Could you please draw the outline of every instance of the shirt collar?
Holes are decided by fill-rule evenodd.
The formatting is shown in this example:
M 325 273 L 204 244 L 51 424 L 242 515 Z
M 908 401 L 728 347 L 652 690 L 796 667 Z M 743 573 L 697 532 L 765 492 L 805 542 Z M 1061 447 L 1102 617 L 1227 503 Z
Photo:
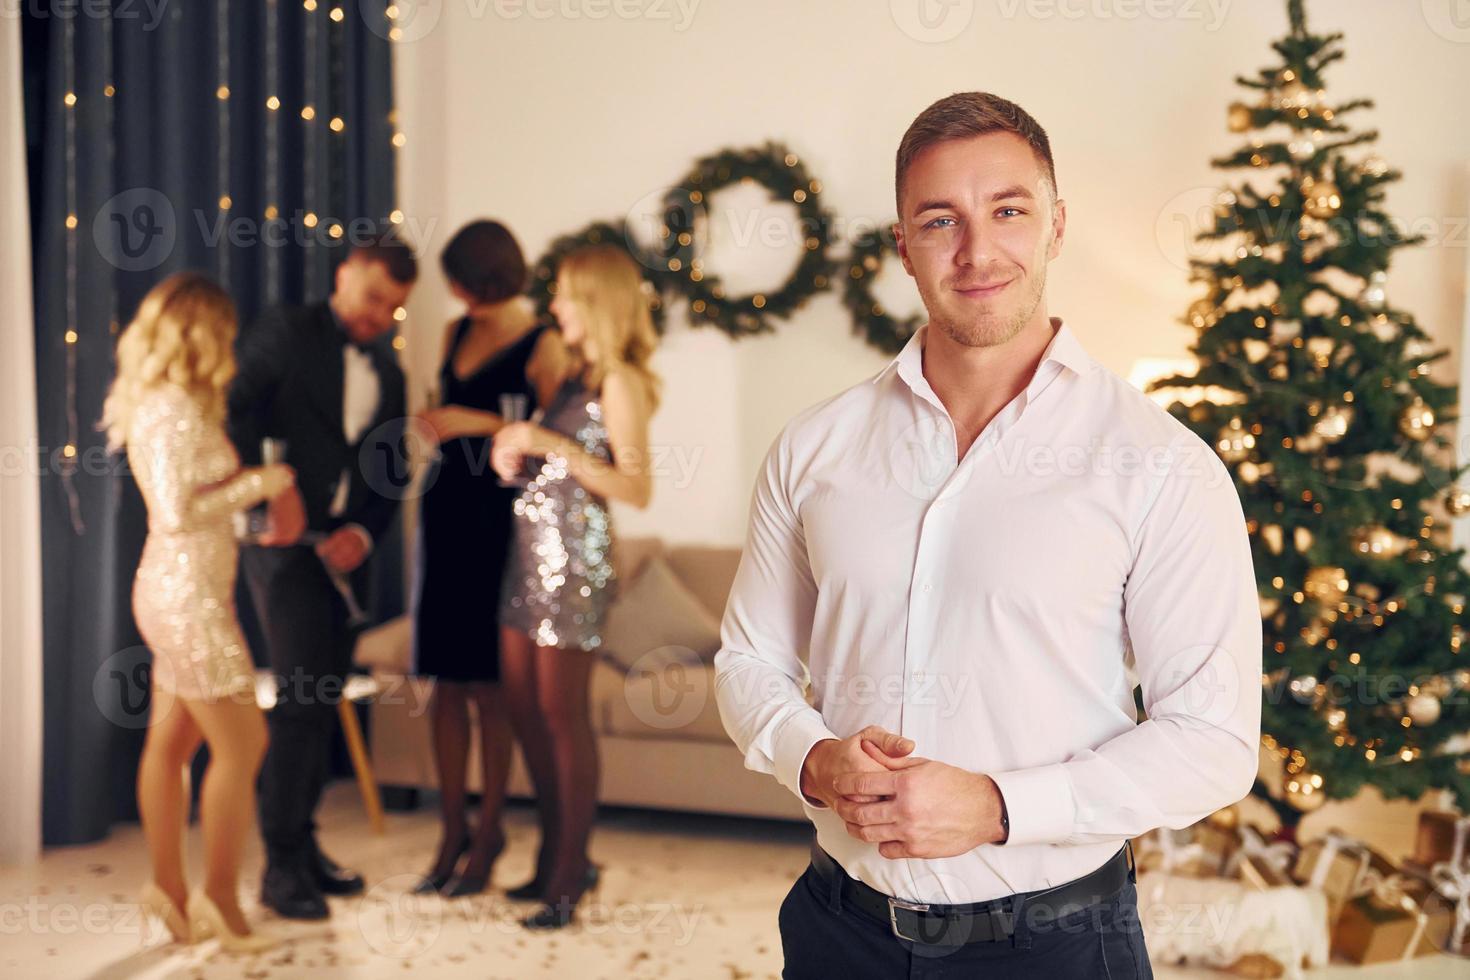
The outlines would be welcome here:
M 1061 318 L 1051 316 L 1050 321 L 1055 330 L 1054 336 L 1043 353 L 1037 369 L 1038 376 L 1042 367 L 1050 362 L 1055 362 L 1079 375 L 1085 375 L 1096 367 L 1096 363 L 1082 346 L 1074 334 Z M 923 378 L 922 365 L 923 346 L 930 324 L 926 323 L 918 328 L 898 354 L 874 377 L 873 383 L 878 383 L 895 372 L 914 390 L 928 387 L 927 380 Z

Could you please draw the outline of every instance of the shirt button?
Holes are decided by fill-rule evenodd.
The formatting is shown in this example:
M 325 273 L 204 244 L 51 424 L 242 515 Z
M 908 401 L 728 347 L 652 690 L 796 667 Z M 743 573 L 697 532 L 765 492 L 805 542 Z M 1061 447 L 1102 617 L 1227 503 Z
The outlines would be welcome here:
M 923 670 L 915 670 L 912 675 L 912 679 L 917 683 L 923 683 L 927 677 Z
M 924 593 L 928 593 L 932 592 L 932 583 L 924 583 L 922 590 Z

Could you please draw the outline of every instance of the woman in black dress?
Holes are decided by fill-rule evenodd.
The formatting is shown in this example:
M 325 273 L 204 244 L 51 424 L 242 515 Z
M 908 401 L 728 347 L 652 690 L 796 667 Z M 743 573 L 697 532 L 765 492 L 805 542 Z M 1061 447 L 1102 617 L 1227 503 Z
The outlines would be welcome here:
M 517 488 L 501 486 L 489 464 L 491 436 L 502 427 L 501 397 L 521 395 L 529 412 L 559 381 L 560 346 L 557 332 L 536 324 L 534 309 L 523 296 L 527 266 L 512 233 L 497 222 L 481 220 L 463 227 L 446 246 L 440 260 L 454 295 L 466 304 L 467 314 L 448 327 L 440 375 L 441 406 L 423 413 L 421 430 L 439 443 L 439 458 L 428 475 L 421 501 L 414 613 L 415 673 L 436 679 L 430 712 L 444 826 L 438 852 L 418 891 L 462 895 L 483 891 L 504 841 L 500 815 L 513 740 L 499 692 L 500 658 L 496 604 L 501 591 Z M 466 772 L 470 740 L 469 706 L 473 702 L 478 721 L 483 784 L 480 822 L 473 834 L 466 817 Z M 469 854 L 456 875 L 460 857 Z

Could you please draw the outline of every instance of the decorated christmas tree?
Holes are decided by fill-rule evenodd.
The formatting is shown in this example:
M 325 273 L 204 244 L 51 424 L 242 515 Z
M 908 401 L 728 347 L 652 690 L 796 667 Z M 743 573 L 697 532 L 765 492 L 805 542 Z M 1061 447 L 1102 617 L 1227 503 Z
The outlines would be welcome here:
M 1449 517 L 1470 510 L 1470 491 L 1460 487 L 1451 441 L 1456 389 L 1431 377 L 1431 363 L 1441 357 L 1409 313 L 1393 305 L 1388 270 L 1394 251 L 1423 241 L 1404 234 L 1384 210 L 1385 187 L 1402 177 L 1369 149 L 1378 134 L 1348 125 L 1373 105 L 1364 99 L 1335 102 L 1325 90 L 1324 69 L 1343 56 L 1340 34 L 1311 34 L 1301 0 L 1288 0 L 1290 34 L 1272 45 L 1278 60 L 1239 82 L 1252 96 L 1229 107 L 1228 127 L 1248 142 L 1212 165 L 1230 175 L 1198 240 L 1190 278 L 1204 288 L 1184 320 L 1196 330 L 1197 375 L 1162 379 L 1154 389 L 1205 386 L 1216 393 L 1190 406 L 1176 401 L 1169 409 L 1217 450 L 1236 479 L 1251 537 L 1264 627 L 1263 744 L 1282 766 L 1281 779 L 1258 781 L 1254 792 L 1272 802 L 1289 836 L 1304 812 L 1373 784 L 1388 798 L 1416 798 L 1429 788 L 1450 788 L 1461 807 L 1470 805 L 1470 757 L 1456 737 L 1470 730 L 1470 650 L 1462 650 L 1470 581 L 1449 538 Z

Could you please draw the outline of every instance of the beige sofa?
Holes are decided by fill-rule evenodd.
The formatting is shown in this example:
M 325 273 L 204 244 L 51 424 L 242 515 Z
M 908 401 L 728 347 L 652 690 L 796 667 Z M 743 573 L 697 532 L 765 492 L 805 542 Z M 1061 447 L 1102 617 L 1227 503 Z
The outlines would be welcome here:
M 597 656 L 591 687 L 593 723 L 598 736 L 601 766 L 600 797 L 602 803 L 635 807 L 800 820 L 805 816 L 794 795 L 770 776 L 749 771 L 723 728 L 715 702 L 713 669 L 709 661 L 718 645 L 717 629 L 740 557 L 739 549 L 661 544 L 656 538 L 619 540 L 613 556 L 621 588 L 608 617 L 609 650 Z M 411 632 L 405 617 L 368 632 L 359 642 L 356 660 L 378 680 L 380 692 L 371 707 L 370 745 L 373 770 L 380 786 L 392 789 L 435 788 L 436 782 L 428 712 L 432 681 L 410 676 Z M 685 635 L 702 637 L 700 651 L 669 642 L 670 625 L 659 620 L 682 602 Z M 529 799 L 533 793 L 518 752 L 510 781 L 510 795 Z M 479 791 L 478 739 L 472 738 L 468 775 L 471 791 Z

